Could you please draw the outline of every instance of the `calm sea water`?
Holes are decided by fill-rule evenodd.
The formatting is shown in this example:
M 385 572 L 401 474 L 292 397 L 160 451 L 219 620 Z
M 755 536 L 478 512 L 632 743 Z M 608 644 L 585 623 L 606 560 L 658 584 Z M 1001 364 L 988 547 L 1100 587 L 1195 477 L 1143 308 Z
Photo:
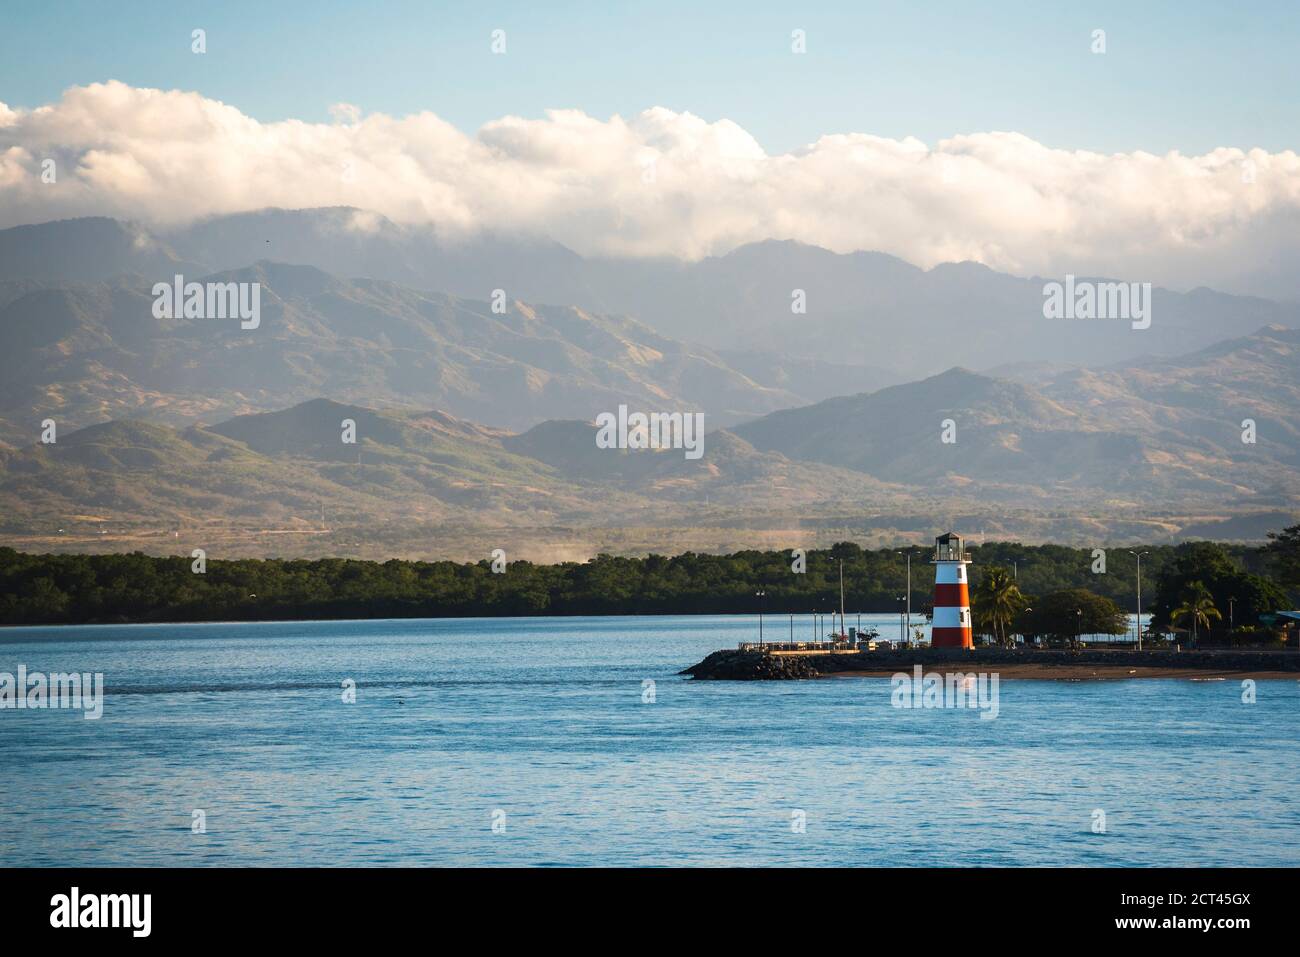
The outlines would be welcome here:
M 103 671 L 110 692 L 97 722 L 71 711 L 0 711 L 0 865 L 1300 865 L 1300 684 L 1293 680 L 1259 682 L 1256 704 L 1242 704 L 1240 682 L 1163 680 L 1113 682 L 1003 681 L 997 720 L 980 720 L 975 710 L 895 710 L 888 680 L 851 678 L 789 683 L 697 683 L 675 674 L 710 652 L 756 634 L 755 620 L 741 617 L 429 620 L 36 628 L 0 630 L 0 671 Z M 769 638 L 788 635 L 786 620 L 766 617 Z M 892 636 L 897 618 L 862 616 Z M 341 701 L 346 677 L 357 682 L 356 703 Z M 195 808 L 206 814 L 206 834 L 191 831 Z M 1106 834 L 1092 830 L 1097 809 L 1105 813 Z

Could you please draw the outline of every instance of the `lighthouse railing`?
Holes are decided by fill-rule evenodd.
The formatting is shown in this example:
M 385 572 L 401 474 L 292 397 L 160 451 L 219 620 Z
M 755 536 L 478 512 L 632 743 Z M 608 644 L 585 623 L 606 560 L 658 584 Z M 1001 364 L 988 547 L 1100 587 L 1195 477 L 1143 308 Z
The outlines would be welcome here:
M 953 547 L 940 545 L 936 547 L 933 561 L 957 561 L 972 562 L 971 553 Z

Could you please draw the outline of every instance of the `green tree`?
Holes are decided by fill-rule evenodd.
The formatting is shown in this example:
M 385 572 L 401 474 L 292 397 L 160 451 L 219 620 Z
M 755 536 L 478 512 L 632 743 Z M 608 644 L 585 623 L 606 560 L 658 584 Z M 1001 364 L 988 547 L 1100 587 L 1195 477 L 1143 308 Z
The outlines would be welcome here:
M 1268 534 L 1269 543 L 1264 547 L 1263 552 L 1269 561 L 1278 580 L 1291 587 L 1300 586 L 1300 523 L 1286 528 L 1280 532 Z
M 906 560 L 897 547 L 869 550 L 842 541 L 827 549 L 807 549 L 805 574 L 794 573 L 790 551 L 743 550 L 729 555 L 693 554 L 639 558 L 605 555 L 589 561 L 544 565 L 512 560 L 505 575 L 493 574 L 487 562 L 373 562 L 342 558 L 278 560 L 225 560 L 209 553 L 206 575 L 192 574 L 188 555 L 159 557 L 142 554 L 27 554 L 0 546 L 0 624 L 320 618 L 536 614 L 751 613 L 758 609 L 754 591 L 765 590 L 764 610 L 770 614 L 826 612 L 839 607 L 839 560 L 843 560 L 847 611 L 896 613 L 906 585 Z M 1207 543 L 1147 546 L 1142 568 L 1145 582 L 1157 586 L 1144 593 L 1144 607 L 1165 625 L 1188 583 L 1201 580 L 1222 607 L 1231 598 L 1235 625 L 1252 627 L 1260 614 L 1296 606 L 1264 571 L 1282 573 L 1280 559 L 1268 557 L 1300 541 L 1290 528 L 1266 549 Z M 974 549 L 972 609 L 986 632 L 1002 642 L 1017 628 L 1006 609 L 1018 604 L 1005 579 L 1005 569 L 1018 562 L 1018 587 L 1037 596 L 1087 588 L 1133 612 L 1135 605 L 1135 559 L 1114 552 L 1109 575 L 1092 575 L 1088 549 L 992 542 Z M 914 557 L 912 569 L 912 610 L 919 617 L 930 607 L 930 570 Z M 1077 622 L 1069 617 L 1053 626 L 1061 636 L 1073 636 Z M 1084 632 L 1105 630 L 1087 621 Z
M 1222 620 L 1222 615 L 1214 604 L 1213 597 L 1203 582 L 1197 581 L 1188 584 L 1181 597 L 1181 603 L 1171 611 L 1170 618 L 1175 625 L 1180 621 L 1190 621 L 1193 633 L 1193 643 L 1195 644 L 1198 626 L 1203 625 L 1208 638 L 1211 630 L 1210 620 Z
M 1163 566 L 1157 576 L 1154 601 L 1149 606 L 1153 616 L 1152 626 L 1158 631 L 1175 623 L 1173 613 L 1183 602 L 1188 591 L 1196 582 L 1222 602 L 1232 598 L 1235 623 L 1245 625 L 1258 624 L 1259 616 L 1290 606 L 1286 596 L 1275 582 L 1260 575 L 1247 572 L 1238 565 L 1240 557 L 1231 555 L 1223 545 L 1206 542 L 1194 542 L 1178 546 L 1173 561 Z
M 973 602 L 972 614 L 982 634 L 990 634 L 999 645 L 1006 645 L 1011 624 L 1026 603 L 1009 569 L 999 566 L 993 566 L 984 570 L 972 596 Z
M 1025 635 L 1073 644 L 1079 634 L 1126 634 L 1129 627 L 1126 613 L 1111 599 L 1080 588 L 1057 591 L 1031 600 L 1032 606 L 1017 618 L 1017 629 Z

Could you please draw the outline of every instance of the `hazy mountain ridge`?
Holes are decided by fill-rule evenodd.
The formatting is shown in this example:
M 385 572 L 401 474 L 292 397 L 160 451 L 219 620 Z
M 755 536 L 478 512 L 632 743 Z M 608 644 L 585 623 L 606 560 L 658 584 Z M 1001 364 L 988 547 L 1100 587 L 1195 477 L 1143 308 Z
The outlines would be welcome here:
M 1300 305 L 1198 289 L 1183 293 L 1155 288 L 1150 329 L 1134 330 L 1128 320 L 1051 320 L 1043 317 L 1043 283 L 1064 277 L 1015 277 L 972 263 L 947 263 L 925 271 L 893 256 L 874 252 L 837 253 L 791 241 L 768 240 L 700 260 L 585 258 L 554 242 L 484 234 L 456 236 L 427 227 L 401 226 L 371 212 L 341 207 L 298 210 L 273 209 L 219 217 L 156 235 L 139 226 L 107 220 L 73 220 L 0 231 L 0 279 L 49 277 L 95 281 L 124 272 L 164 278 L 176 271 L 211 272 L 241 268 L 262 259 L 313 266 L 341 276 L 363 276 L 480 301 L 502 288 L 510 299 L 569 304 L 591 312 L 630 315 L 662 335 L 719 349 L 766 353 L 769 357 L 892 370 L 884 384 L 930 375 L 951 367 L 988 368 L 1021 361 L 1110 366 L 1150 355 L 1176 355 L 1271 324 L 1300 327 Z M 809 401 L 851 391 L 849 383 L 828 381 L 825 392 L 802 394 Z M 804 293 L 806 313 L 792 311 L 794 290 Z M 27 244 L 43 251 L 38 255 L 21 252 Z
M 1300 331 L 1269 326 L 1253 334 L 1174 360 L 1157 359 L 1113 371 L 1069 370 L 1036 387 L 955 369 L 922 381 L 778 412 L 734 429 L 757 448 L 805 461 L 820 461 L 860 470 L 889 481 L 976 486 L 991 497 L 1012 490 L 1029 498 L 1092 489 L 1148 501 L 1178 495 L 1229 502 L 1296 503 L 1300 488 L 1294 468 L 1300 463 L 1300 433 L 1293 415 L 1300 402 Z M 1243 442 L 1242 418 L 1255 420 L 1256 442 Z M 955 443 L 941 442 L 942 423 L 950 418 L 955 425 Z
M 52 417 L 68 427 L 139 414 L 178 424 L 218 420 L 234 414 L 282 408 L 321 394 L 361 404 L 436 407 L 465 418 L 518 429 L 558 416 L 589 418 L 627 402 L 652 410 L 704 411 L 716 422 L 748 418 L 800 401 L 793 393 L 761 386 L 704 349 L 671 340 L 627 317 L 596 315 L 578 308 L 509 302 L 505 315 L 492 312 L 491 303 L 414 290 L 384 280 L 343 280 L 311 267 L 263 262 L 209 279 L 261 283 L 261 325 L 244 331 L 237 321 L 155 319 L 148 281 L 125 276 L 98 284 L 33 288 L 0 308 L 0 438 L 19 445 L 43 418 Z
M 1231 339 L 1200 343 L 1227 310 L 1233 329 L 1257 314 L 1286 316 L 1288 307 L 1199 290 L 1167 300 L 1190 309 L 1188 324 L 1151 336 L 1152 330 L 1082 324 L 1074 341 L 1041 318 L 1041 285 L 964 262 L 926 271 L 873 252 L 841 256 L 793 243 L 762 243 L 702 262 L 584 260 L 560 246 L 481 237 L 460 246 L 350 210 L 307 210 L 226 217 L 158 239 L 130 225 L 97 219 L 56 266 L 45 261 L 51 239 L 78 233 L 77 221 L 21 233 L 42 251 L 0 261 L 0 499 L 14 527 L 43 528 L 71 515 L 109 516 L 134 522 L 221 523 L 313 529 L 322 506 L 372 528 L 414 527 L 429 522 L 520 525 L 690 522 L 699 513 L 741 529 L 763 526 L 777 515 L 899 515 L 923 505 L 1002 517 L 1014 509 L 1075 516 L 1085 529 L 1128 528 L 1172 503 L 1206 527 L 1248 527 L 1230 516 L 1266 508 L 1280 515 L 1300 505 L 1300 330 L 1275 322 Z M 624 404 L 638 410 L 706 412 L 705 458 L 689 462 L 679 451 L 619 452 L 595 448 L 593 417 Z M 151 285 L 175 270 L 187 277 L 261 283 L 261 325 L 153 317 Z M 345 279 L 309 264 L 259 261 L 208 277 L 192 269 L 195 256 L 227 263 L 286 249 L 292 256 L 403 276 Z M 949 352 L 995 359 L 1012 379 L 954 369 L 914 382 L 903 371 Z M 664 308 L 657 331 L 634 317 L 581 304 L 619 299 Z M 517 296 L 505 273 L 572 298 L 579 305 L 542 305 Z M 1043 335 L 1062 337 L 1061 356 L 1050 362 L 1017 359 Z M 809 314 L 791 314 L 788 285 L 797 273 L 809 293 Z M 479 290 L 479 299 L 416 287 L 430 277 Z M 58 421 L 58 445 L 32 446 L 45 417 Z M 1024 343 L 1015 331 L 1032 299 L 1038 325 Z M 355 447 L 338 440 L 344 417 L 359 424 Z M 498 315 L 485 297 L 504 287 L 509 309 Z M 1153 347 L 1172 342 L 1197 351 L 1171 358 Z M 111 268 L 122 272 L 86 284 L 69 278 Z M 1258 442 L 1240 442 L 1245 418 L 1256 421 Z M 957 425 L 954 445 L 939 441 L 945 418 Z M 0 254 L 15 249 L 13 230 L 0 233 Z M 912 315 L 918 304 L 939 302 L 939 314 Z M 1108 343 L 1118 334 L 1132 354 L 1115 354 Z M 83 262 L 97 245 L 108 247 L 101 263 Z M 32 276 L 2 277 L 40 260 Z M 725 342 L 720 352 L 684 340 Z
M 175 272 L 202 270 L 199 264 L 183 260 L 160 235 L 139 224 L 102 217 L 89 217 L 21 226 L 0 230 L 0 279 L 100 282 L 122 274 L 137 274 L 161 279 Z

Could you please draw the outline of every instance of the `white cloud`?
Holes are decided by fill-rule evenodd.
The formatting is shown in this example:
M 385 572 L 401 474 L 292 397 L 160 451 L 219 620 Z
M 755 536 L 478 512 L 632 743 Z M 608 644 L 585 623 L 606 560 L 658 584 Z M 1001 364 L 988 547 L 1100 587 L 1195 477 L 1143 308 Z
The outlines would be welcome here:
M 881 249 L 923 266 L 967 258 L 1020 274 L 1103 273 L 1176 285 L 1212 284 L 1299 254 L 1300 158 L 1296 154 L 1222 148 L 1202 156 L 1094 153 L 1053 149 L 1016 133 L 994 132 L 957 136 L 932 145 L 859 133 L 827 135 L 794 154 L 768 155 L 746 131 L 727 119 L 714 122 L 657 107 L 628 118 L 596 119 L 574 110 L 550 110 L 543 119 L 501 118 L 469 136 L 428 112 L 397 118 L 336 103 L 332 123 L 258 122 L 233 107 L 191 92 L 139 89 L 113 82 L 69 89 L 56 105 L 18 112 L 0 102 L 0 227 L 82 215 L 109 215 L 166 227 L 209 215 L 267 207 L 357 206 L 405 223 L 430 222 L 449 233 L 480 229 L 550 236 L 584 254 L 704 256 L 764 238 L 791 238 L 841 251 Z M 58 161 L 58 183 L 41 183 L 41 160 Z
M 353 104 L 342 102 L 330 105 L 329 110 L 332 119 L 337 123 L 343 123 L 354 124 L 359 121 L 361 114 L 360 108 Z

